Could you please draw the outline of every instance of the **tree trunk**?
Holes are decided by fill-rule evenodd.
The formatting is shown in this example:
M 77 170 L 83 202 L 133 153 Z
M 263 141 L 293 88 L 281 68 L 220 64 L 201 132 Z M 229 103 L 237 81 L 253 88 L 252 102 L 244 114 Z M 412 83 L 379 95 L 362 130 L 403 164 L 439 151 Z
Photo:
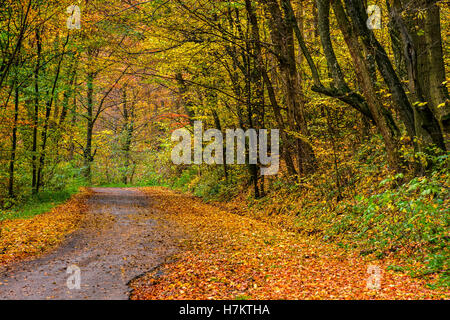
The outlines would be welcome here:
M 341 30 L 355 66 L 355 70 L 356 74 L 365 96 L 370 110 L 378 130 L 382 136 L 385 143 L 387 154 L 387 159 L 390 166 L 393 170 L 400 171 L 401 169 L 402 161 L 398 152 L 398 142 L 393 129 L 389 124 L 393 120 L 388 110 L 383 107 L 377 95 L 375 88 L 374 80 L 368 64 L 362 55 L 363 51 L 356 36 L 351 28 L 348 20 L 342 5 L 341 0 L 333 0 L 333 9 L 339 26 Z
M 39 74 L 41 66 L 40 64 L 42 48 L 40 34 L 40 30 L 36 29 L 35 33 L 37 46 L 37 53 L 36 60 L 37 58 L 36 66 L 34 72 L 34 103 L 33 126 L 33 131 L 32 154 L 32 193 L 35 194 L 37 193 L 37 147 L 38 128 L 39 112 L 40 96 L 39 85 Z
M 14 113 L 14 117 L 12 135 L 10 164 L 9 169 L 9 177 L 8 194 L 10 198 L 14 198 L 14 180 L 15 164 L 17 144 L 17 129 L 19 109 L 19 89 L 18 84 L 16 78 L 15 85 L 15 94 Z
M 354 28 L 369 51 L 374 52 L 376 61 L 381 74 L 392 95 L 394 103 L 402 121 L 405 125 L 408 134 L 412 141 L 415 141 L 416 135 L 425 144 L 430 141 L 440 148 L 445 148 L 442 133 L 440 129 L 439 124 L 427 105 L 422 105 L 418 106 L 413 109 L 407 96 L 400 80 L 394 69 L 390 60 L 384 48 L 378 41 L 371 30 L 367 29 L 366 22 L 368 18 L 365 10 L 361 2 L 349 0 L 345 0 L 347 10 Z M 420 128 L 415 125 L 419 124 Z M 411 57 L 415 56 L 412 53 Z
M 74 85 L 76 77 L 77 71 L 77 59 L 78 58 L 74 57 L 69 68 L 69 72 L 68 77 L 69 81 L 67 85 L 68 86 L 64 92 L 63 95 L 62 108 L 61 112 L 59 116 L 59 126 L 61 126 L 64 122 L 66 118 L 68 112 L 69 104 L 70 97 L 74 94 Z
M 212 109 L 211 111 L 213 115 L 215 125 L 216 129 L 222 132 L 223 134 L 222 128 L 219 117 L 216 111 L 217 110 Z M 227 161 L 223 161 L 223 167 L 225 180 L 228 182 L 228 170 L 226 162 Z M 225 157 L 226 153 L 226 146 L 227 145 L 223 144 L 223 154 Z
M 126 88 L 123 88 L 123 108 L 124 122 L 125 120 L 123 131 L 125 135 L 125 139 L 123 147 L 124 157 L 124 172 L 125 170 L 122 180 L 123 184 L 127 184 L 131 179 L 128 178 L 129 176 L 130 159 L 131 159 L 130 153 L 132 140 L 134 129 L 134 101 L 132 101 L 129 110 L 128 109 Z
M 309 133 L 304 110 L 305 102 L 302 98 L 297 89 L 298 79 L 293 38 L 294 34 L 292 19 L 288 16 L 284 18 L 277 1 L 273 0 L 266 0 L 266 9 L 270 16 L 269 23 L 271 34 L 279 64 L 279 68 L 283 79 L 283 89 L 285 94 L 288 113 L 288 122 L 290 125 L 290 130 L 301 136 L 295 138 L 299 165 L 299 173 L 310 174 L 316 170 L 317 165 L 315 156 L 312 147 L 308 141 Z M 289 0 L 282 0 L 282 6 L 285 8 L 290 5 Z
M 257 18 L 252 4 L 250 0 L 246 0 L 246 9 L 249 16 L 249 20 L 252 27 L 251 30 L 252 36 L 255 46 L 255 53 L 257 64 L 256 64 L 266 86 L 272 109 L 274 113 L 277 124 L 279 128 L 283 143 L 282 144 L 282 156 L 285 161 L 289 176 L 294 176 L 297 174 L 291 153 L 290 142 L 285 130 L 286 130 L 283 118 L 281 113 L 281 109 L 278 104 L 273 86 L 263 62 L 261 43 L 259 33 L 259 27 Z
M 430 100 L 433 112 L 438 120 L 445 136 L 445 141 L 447 141 L 447 150 L 450 150 L 450 107 L 449 96 L 446 84 L 444 84 L 446 78 L 442 44 L 440 18 L 440 8 L 434 3 L 429 6 L 425 19 L 425 34 L 428 51 L 428 56 L 430 63 L 430 70 L 425 74 L 429 75 L 429 88 Z
M 94 109 L 93 102 L 93 98 L 94 90 L 93 86 L 94 78 L 94 72 L 88 72 L 87 77 L 87 101 L 86 124 L 86 145 L 84 149 L 84 169 L 83 175 L 89 184 L 90 184 L 92 180 L 91 175 L 91 164 L 93 160 L 92 151 L 92 146 L 93 128 L 94 122 L 93 107 Z

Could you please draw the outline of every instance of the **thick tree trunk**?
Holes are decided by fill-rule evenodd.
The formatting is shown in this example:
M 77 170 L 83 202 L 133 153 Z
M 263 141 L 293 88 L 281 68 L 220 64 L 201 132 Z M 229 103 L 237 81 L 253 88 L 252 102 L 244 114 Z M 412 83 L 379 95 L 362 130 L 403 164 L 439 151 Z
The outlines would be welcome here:
M 288 113 L 288 121 L 290 129 L 298 135 L 295 139 L 297 150 L 297 154 L 299 165 L 299 173 L 306 174 L 312 174 L 316 169 L 317 165 L 315 156 L 311 145 L 308 140 L 309 136 L 308 128 L 305 115 L 305 102 L 302 98 L 297 89 L 298 79 L 298 74 L 296 64 L 294 44 L 294 34 L 292 17 L 288 16 L 284 17 L 276 0 L 265 0 L 266 5 L 266 9 L 270 17 L 269 22 L 269 26 L 271 30 L 271 36 L 274 43 L 277 59 L 278 57 L 279 67 L 283 81 L 283 90 L 286 98 L 286 102 Z M 289 0 L 282 0 L 281 3 L 284 9 L 290 5 Z
M 407 74 L 405 60 L 402 47 L 401 36 L 399 31 L 399 27 L 392 18 L 390 19 L 388 25 L 391 42 L 391 46 L 394 57 L 394 63 L 396 71 L 399 77 L 403 81 L 407 81 Z M 390 13 L 392 4 L 387 0 L 386 2 L 387 8 Z
M 403 52 L 405 59 L 407 68 L 409 83 L 410 98 L 414 108 L 416 135 L 422 139 L 419 145 L 419 150 L 424 148 L 433 143 L 439 147 L 445 149 L 442 133 L 442 121 L 439 121 L 440 116 L 436 113 L 437 107 L 433 100 L 438 101 L 446 101 L 442 95 L 438 100 L 432 98 L 432 91 L 437 92 L 431 88 L 431 79 L 436 80 L 436 75 L 433 71 L 437 73 L 439 77 L 445 77 L 445 72 L 440 72 L 439 61 L 439 54 L 442 60 L 442 51 L 438 52 L 441 45 L 440 28 L 438 26 L 439 33 L 438 37 L 429 35 L 434 34 L 436 27 L 426 27 L 426 20 L 417 14 L 418 9 L 423 10 L 425 16 L 429 16 L 431 8 L 435 5 L 430 1 L 421 0 L 417 1 L 394 0 L 390 10 L 391 17 L 400 34 L 403 46 Z M 439 48 L 435 52 L 436 61 L 431 62 L 431 49 L 433 46 Z M 439 11 L 434 11 L 434 18 L 438 19 L 439 26 Z M 439 43 L 433 44 L 427 42 L 431 37 Z M 443 67 L 443 60 L 440 65 Z M 445 110 L 445 104 L 443 110 Z
M 359 36 L 368 50 L 375 53 L 375 58 L 381 74 L 391 93 L 396 108 L 402 121 L 405 125 L 408 134 L 412 141 L 415 141 L 416 135 L 425 144 L 430 141 L 440 148 L 445 148 L 442 133 L 440 129 L 439 124 L 427 105 L 422 105 L 418 106 L 413 109 L 407 96 L 400 80 L 394 69 L 390 60 L 384 48 L 378 41 L 371 30 L 367 29 L 366 22 L 368 18 L 365 10 L 361 2 L 349 0 L 345 0 L 348 14 L 351 18 L 352 23 Z M 420 129 L 415 125 L 419 123 Z M 418 128 L 421 132 L 416 132 Z
M 445 85 L 446 78 L 442 44 L 440 18 L 440 8 L 434 3 L 429 6 L 425 19 L 425 34 L 428 51 L 428 56 L 430 64 L 430 69 L 428 73 L 429 77 L 429 92 L 430 100 L 433 112 L 438 120 L 445 135 L 445 139 L 447 142 L 447 149 L 450 150 L 450 105 L 449 96 L 446 84 Z
M 349 50 L 351 56 L 355 66 L 355 70 L 356 74 L 365 96 L 370 110 L 378 130 L 382 136 L 385 143 L 387 154 L 387 159 L 390 166 L 393 170 L 400 171 L 402 168 L 402 161 L 398 152 L 399 151 L 397 138 L 395 135 L 395 131 L 390 125 L 392 117 L 386 109 L 382 105 L 376 93 L 375 86 L 370 68 L 362 54 L 363 51 L 356 36 L 351 28 L 348 20 L 342 5 L 341 0 L 333 0 L 333 10 Z
M 362 96 L 355 92 L 350 90 L 347 85 L 341 86 L 341 90 L 334 88 L 326 88 L 321 82 L 319 73 L 315 65 L 309 50 L 306 46 L 302 32 L 296 20 L 294 12 L 289 0 L 284 3 L 284 8 L 287 19 L 289 19 L 295 33 L 301 51 L 305 57 L 311 72 L 314 84 L 312 90 L 330 97 L 336 98 L 352 107 L 363 114 L 373 122 L 373 118 L 365 100 Z M 344 82 L 343 77 L 335 81 L 339 83 Z M 339 72 L 334 72 L 335 76 L 339 74 Z M 329 65 L 334 66 L 331 62 Z M 317 8 L 316 4 L 313 8 Z
M 260 41 L 258 20 L 252 4 L 250 0 L 246 0 L 246 9 L 249 16 L 249 20 L 252 27 L 251 30 L 252 36 L 255 46 L 256 65 L 261 75 L 266 86 L 271 106 L 275 116 L 275 119 L 280 130 L 281 137 L 283 142 L 282 145 L 282 156 L 286 164 L 289 176 L 294 176 L 297 174 L 292 156 L 289 137 L 287 136 L 284 121 L 281 113 L 281 109 L 278 104 L 273 86 L 268 74 L 267 70 L 264 65 L 264 61 L 262 55 L 261 41 Z

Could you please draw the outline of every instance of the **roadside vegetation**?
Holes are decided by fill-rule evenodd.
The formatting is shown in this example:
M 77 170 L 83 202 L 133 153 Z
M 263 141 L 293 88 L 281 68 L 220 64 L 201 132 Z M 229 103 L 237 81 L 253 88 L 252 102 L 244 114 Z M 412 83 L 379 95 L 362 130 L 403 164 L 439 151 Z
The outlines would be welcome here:
M 351 0 L 231 0 L 221 1 L 199 0 L 137 1 L 101 0 L 79 1 L 75 7 L 71 1 L 5 0 L 0 13 L 0 252 L 1 259 L 9 260 L 57 243 L 75 226 L 83 209 L 71 200 L 82 186 L 130 187 L 162 186 L 193 195 L 228 212 L 260 221 L 276 229 L 295 233 L 313 241 L 320 241 L 359 257 L 376 261 L 393 261 L 386 269 L 422 279 L 435 289 L 449 288 L 450 98 L 448 93 L 450 9 L 446 1 L 393 0 L 371 2 Z M 278 129 L 280 134 L 280 171 L 272 176 L 261 175 L 264 164 L 173 164 L 171 153 L 176 143 L 171 138 L 173 131 L 183 128 L 193 133 L 195 121 L 201 121 L 205 130 L 214 129 L 223 133 L 228 129 Z M 80 28 L 72 28 L 73 20 L 79 18 Z M 222 151 L 235 149 L 225 143 Z M 213 224 L 219 215 L 209 217 Z M 246 146 L 246 161 L 251 157 Z M 378 10 L 368 10 L 372 3 Z

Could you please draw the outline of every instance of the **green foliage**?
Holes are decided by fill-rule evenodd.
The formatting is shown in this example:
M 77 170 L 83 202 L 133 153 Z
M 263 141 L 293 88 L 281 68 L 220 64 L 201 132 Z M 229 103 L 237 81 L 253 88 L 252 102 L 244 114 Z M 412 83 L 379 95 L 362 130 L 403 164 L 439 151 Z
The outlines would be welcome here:
M 434 172 L 430 177 L 415 178 L 399 187 L 394 187 L 397 180 L 403 178 L 400 174 L 381 181 L 380 188 L 388 184 L 393 188 L 374 195 L 358 195 L 355 199 L 355 203 L 350 206 L 346 203 L 341 205 L 341 215 L 335 217 L 326 233 L 326 238 L 337 238 L 360 250 L 361 254 L 373 254 L 380 259 L 389 253 L 399 252 L 411 255 L 418 261 L 424 264 L 422 268 L 406 268 L 415 275 L 425 275 L 437 273 L 441 276 L 439 282 L 442 286 L 450 286 L 448 273 L 450 257 L 449 242 L 450 209 L 449 205 L 450 191 L 448 184 L 448 168 Z M 447 157 L 443 157 L 438 161 L 445 161 Z
M 46 191 L 30 197 L 19 204 L 10 209 L 0 210 L 0 221 L 4 220 L 15 219 L 26 219 L 31 218 L 37 215 L 42 214 L 49 211 L 54 207 L 66 201 L 74 194 L 78 192 L 78 188 L 72 187 L 61 191 Z
M 225 178 L 222 166 L 219 166 L 199 171 L 198 168 L 191 167 L 183 171 L 178 177 L 170 179 L 169 186 L 174 189 L 185 192 L 190 192 L 196 196 L 200 197 L 207 201 L 226 201 L 231 199 L 239 193 L 245 175 L 245 171 L 238 167 L 228 166 L 228 179 Z
M 186 191 L 190 190 L 188 186 L 191 181 L 196 175 L 195 169 L 193 168 L 189 168 L 189 169 L 182 171 L 182 173 L 177 177 L 172 179 L 171 184 L 170 182 L 171 187 L 178 190 Z

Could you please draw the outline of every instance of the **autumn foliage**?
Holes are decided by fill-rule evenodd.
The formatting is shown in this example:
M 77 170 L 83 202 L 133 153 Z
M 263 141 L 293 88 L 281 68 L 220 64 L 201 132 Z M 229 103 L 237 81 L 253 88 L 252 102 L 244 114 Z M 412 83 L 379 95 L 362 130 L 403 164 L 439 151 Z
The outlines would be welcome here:
M 80 226 L 85 216 L 87 207 L 85 201 L 90 193 L 87 189 L 74 196 L 67 202 L 54 208 L 49 212 L 37 216 L 32 219 L 17 219 L 0 221 L 0 265 L 2 265 L 26 258 L 30 258 L 48 251 L 60 244 L 63 240 Z
M 153 0 L 79 0 L 4 0 L 0 14 L 0 265 L 35 255 L 55 246 L 80 225 L 85 208 L 84 193 L 42 215 L 39 195 L 71 194 L 80 187 L 98 186 L 129 187 L 165 186 L 215 204 L 212 206 L 164 189 L 145 189 L 163 212 L 163 216 L 176 224 L 190 236 L 177 261 L 135 283 L 134 299 L 217 298 L 441 298 L 441 290 L 450 287 L 450 152 L 449 40 L 450 10 L 447 1 L 393 0 L 369 2 L 360 0 Z M 227 130 L 279 130 L 279 171 L 270 177 L 260 173 L 268 165 L 259 161 L 250 164 L 251 148 L 244 147 L 245 164 L 223 163 L 201 163 L 176 165 L 172 158 L 175 142 L 170 135 L 181 127 L 193 133 L 196 120 L 202 122 L 204 129 L 224 134 Z M 364 286 L 368 264 L 379 264 L 385 272 L 382 291 L 367 291 Z M 74 4 L 80 13 L 80 28 L 67 28 Z M 235 151 L 235 145 L 225 142 L 219 151 Z M 209 147 L 205 139 L 199 147 Z M 21 212 L 27 204 L 32 210 Z
M 271 226 L 266 223 L 249 218 L 240 216 L 204 203 L 198 199 L 161 188 L 144 188 L 155 208 L 163 218 L 175 223 L 188 234 L 180 240 L 181 252 L 173 258 L 173 262 L 163 266 L 132 283 L 133 290 L 132 299 L 436 299 L 449 298 L 446 293 L 427 289 L 423 280 L 412 279 L 404 274 L 384 270 L 388 261 L 367 261 L 360 257 L 348 254 L 325 243 Z M 369 275 L 367 271 L 370 264 L 376 264 L 383 270 L 381 290 L 370 290 L 366 288 Z

